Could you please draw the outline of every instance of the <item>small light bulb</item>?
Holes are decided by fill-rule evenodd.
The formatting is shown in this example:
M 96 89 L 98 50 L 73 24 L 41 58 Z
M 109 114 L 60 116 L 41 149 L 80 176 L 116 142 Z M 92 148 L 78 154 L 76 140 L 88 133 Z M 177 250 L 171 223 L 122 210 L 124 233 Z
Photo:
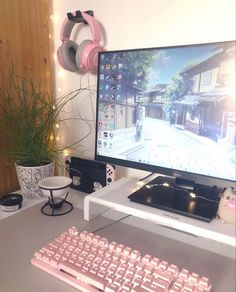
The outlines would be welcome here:
M 61 68 L 58 72 L 58 76 L 62 79 L 66 78 L 65 77 L 65 71 L 62 69 Z
M 55 127 L 58 128 L 60 127 L 59 124 L 56 124 Z
M 196 194 L 195 194 L 191 192 L 189 194 L 194 200 L 196 198 Z
M 59 141 L 59 137 L 56 137 L 56 141 Z
M 51 14 L 50 16 L 50 20 L 54 23 L 58 23 L 59 21 L 59 15 L 54 13 L 55 14 Z
M 137 186 L 141 188 L 142 187 L 143 187 L 145 183 L 142 181 L 138 181 L 137 184 Z
M 168 187 L 169 187 L 169 185 L 166 181 L 164 184 L 163 182 L 163 186 Z
M 63 149 L 63 154 L 65 157 L 69 156 L 69 152 L 66 148 L 64 151 Z

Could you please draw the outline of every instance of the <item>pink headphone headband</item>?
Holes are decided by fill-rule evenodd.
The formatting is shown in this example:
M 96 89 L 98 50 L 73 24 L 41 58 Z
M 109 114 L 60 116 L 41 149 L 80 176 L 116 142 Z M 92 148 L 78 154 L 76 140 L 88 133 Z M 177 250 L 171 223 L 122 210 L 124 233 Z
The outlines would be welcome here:
M 102 37 L 100 27 L 97 21 L 93 17 L 88 14 L 84 12 L 81 12 L 82 17 L 84 18 L 89 25 L 91 32 L 92 36 L 92 40 L 94 43 L 98 43 L 100 42 Z M 61 41 L 64 42 L 70 39 L 70 37 L 72 30 L 76 23 L 77 22 L 68 19 L 68 17 L 67 16 L 63 22 L 61 29 L 60 36 Z M 76 11 L 72 14 L 75 15 Z

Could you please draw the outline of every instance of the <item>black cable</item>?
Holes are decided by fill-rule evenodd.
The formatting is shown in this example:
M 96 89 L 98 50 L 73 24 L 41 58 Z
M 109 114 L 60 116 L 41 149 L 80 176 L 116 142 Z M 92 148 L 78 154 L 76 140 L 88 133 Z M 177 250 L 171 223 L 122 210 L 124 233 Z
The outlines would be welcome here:
M 104 229 L 111 226 L 112 225 L 113 225 L 127 218 L 133 216 L 131 215 L 127 215 L 115 221 L 113 221 L 113 222 L 108 224 L 93 231 L 91 231 L 91 233 L 95 233 Z
M 148 178 L 154 174 L 154 172 L 151 173 L 144 177 L 138 180 L 140 181 L 144 180 Z

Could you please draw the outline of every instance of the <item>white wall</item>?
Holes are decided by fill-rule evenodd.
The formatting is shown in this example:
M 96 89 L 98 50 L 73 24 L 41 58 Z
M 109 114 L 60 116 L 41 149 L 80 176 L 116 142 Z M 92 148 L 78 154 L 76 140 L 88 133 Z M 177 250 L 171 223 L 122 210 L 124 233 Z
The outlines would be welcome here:
M 62 0 L 53 0 L 53 6 L 54 14 L 52 18 L 53 22 L 54 33 L 52 40 L 55 50 L 60 46 L 60 32 L 61 24 L 66 16 L 66 13 L 78 10 L 93 10 L 95 18 L 100 22 L 103 28 L 105 37 L 103 41 L 107 50 L 124 49 L 146 47 L 151 47 L 219 41 L 231 40 L 235 39 L 235 0 L 148 0 L 144 1 L 138 0 L 121 0 L 117 1 L 107 0 L 72 0 L 68 1 Z M 79 88 L 80 84 L 85 87 L 89 86 L 92 90 L 81 95 L 75 100 L 71 106 L 67 108 L 68 116 L 77 118 L 81 115 L 88 120 L 93 130 L 88 139 L 84 140 L 82 146 L 77 147 L 75 154 L 79 154 L 84 151 L 82 155 L 89 158 L 93 158 L 94 150 L 94 115 L 96 99 L 96 75 L 75 73 L 62 70 L 57 61 L 55 61 L 55 88 L 57 96 L 74 89 Z M 59 137 L 61 142 L 75 141 L 79 137 L 86 134 L 88 127 L 82 122 L 74 119 L 73 123 L 61 128 Z M 74 29 L 72 39 L 79 43 L 85 39 L 90 39 L 91 35 L 88 27 L 81 28 L 82 24 L 79 30 Z

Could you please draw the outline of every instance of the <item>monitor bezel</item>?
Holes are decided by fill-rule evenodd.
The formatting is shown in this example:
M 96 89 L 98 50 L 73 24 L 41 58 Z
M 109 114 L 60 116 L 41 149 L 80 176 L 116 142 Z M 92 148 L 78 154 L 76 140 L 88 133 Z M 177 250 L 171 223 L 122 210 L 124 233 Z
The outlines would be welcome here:
M 113 156 L 105 156 L 97 153 L 98 125 L 97 120 L 98 116 L 98 112 L 99 98 L 98 100 L 99 92 L 99 81 L 100 67 L 99 69 L 100 59 L 102 54 L 117 53 L 137 51 L 141 51 L 156 50 L 181 48 L 190 47 L 195 47 L 202 46 L 223 44 L 232 42 L 236 42 L 236 40 L 229 40 L 227 41 L 221 41 L 202 43 L 196 43 L 180 45 L 166 46 L 143 48 L 122 49 L 116 50 L 109 50 L 98 53 L 98 62 L 97 85 L 97 91 L 96 114 L 95 141 L 95 160 L 116 165 L 123 167 L 135 169 L 172 177 L 176 178 L 180 178 L 204 185 L 216 186 L 226 188 L 230 187 L 236 189 L 236 182 L 228 179 L 215 177 L 196 173 L 163 167 L 160 166 L 122 159 L 111 157 Z

